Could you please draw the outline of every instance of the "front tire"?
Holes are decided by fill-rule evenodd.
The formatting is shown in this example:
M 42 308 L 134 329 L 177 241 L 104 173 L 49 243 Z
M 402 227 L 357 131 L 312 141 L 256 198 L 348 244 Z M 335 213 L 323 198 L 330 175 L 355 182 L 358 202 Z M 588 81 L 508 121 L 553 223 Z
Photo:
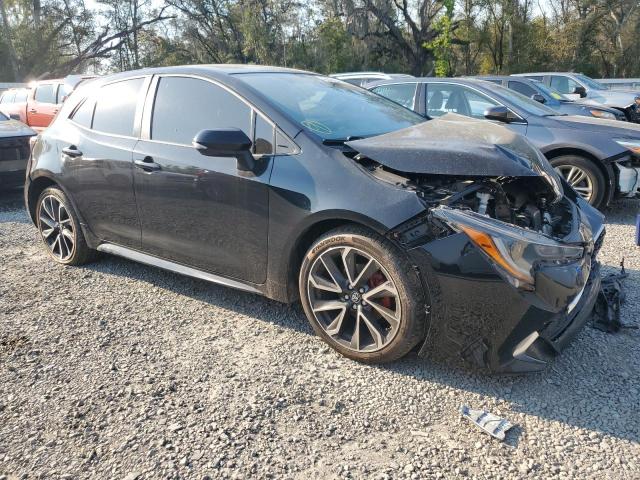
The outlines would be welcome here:
M 319 238 L 311 247 L 303 259 L 299 279 L 300 297 L 306 314 L 315 332 L 334 349 L 349 358 L 368 363 L 381 363 L 393 361 L 405 355 L 425 336 L 426 320 L 424 292 L 416 273 L 403 253 L 388 240 L 364 228 L 353 226 L 334 230 Z
M 567 155 L 554 158 L 549 162 L 554 168 L 576 191 L 581 197 L 593 206 L 598 208 L 604 203 L 607 187 L 607 183 L 604 175 L 595 163 L 589 159 L 573 155 Z
M 80 227 L 80 222 L 71 203 L 62 190 L 56 187 L 49 187 L 40 194 L 36 207 L 36 214 L 37 226 L 42 240 L 46 247 L 49 254 L 56 262 L 66 265 L 81 265 L 94 259 L 95 251 L 89 248 Z

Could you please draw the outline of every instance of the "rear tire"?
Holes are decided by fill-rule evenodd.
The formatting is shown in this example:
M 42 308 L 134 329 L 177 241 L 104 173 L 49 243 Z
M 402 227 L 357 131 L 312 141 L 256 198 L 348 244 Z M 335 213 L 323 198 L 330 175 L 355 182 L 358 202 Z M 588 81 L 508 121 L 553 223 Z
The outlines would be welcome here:
M 320 237 L 311 247 L 303 259 L 299 279 L 300 298 L 306 314 L 315 332 L 334 349 L 348 358 L 368 363 L 381 363 L 393 361 L 404 356 L 424 338 L 426 326 L 425 295 L 419 278 L 404 254 L 387 239 L 362 227 L 352 226 L 339 228 Z
M 554 157 L 550 162 L 554 168 L 576 191 L 582 198 L 595 207 L 598 208 L 604 203 L 607 189 L 607 183 L 604 174 L 593 161 L 583 157 L 572 155 Z
M 71 203 L 63 191 L 57 187 L 49 187 L 40 194 L 36 207 L 36 223 L 42 240 L 49 254 L 56 262 L 66 265 L 81 265 L 92 261 L 95 257 L 96 252 L 88 247 L 82 231 L 78 217 Z

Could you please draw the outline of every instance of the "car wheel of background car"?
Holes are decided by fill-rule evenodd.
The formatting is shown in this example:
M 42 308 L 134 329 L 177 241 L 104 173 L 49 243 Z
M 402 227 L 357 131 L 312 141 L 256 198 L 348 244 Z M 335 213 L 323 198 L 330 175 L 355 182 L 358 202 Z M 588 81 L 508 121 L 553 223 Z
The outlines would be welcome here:
M 393 361 L 405 355 L 424 337 L 426 320 L 424 293 L 418 277 L 404 255 L 389 241 L 369 230 L 355 226 L 337 229 L 325 234 L 312 245 L 303 260 L 299 280 L 300 297 L 306 314 L 316 333 L 333 348 L 347 357 L 363 362 L 378 363 Z
M 606 181 L 603 174 L 593 161 L 582 157 L 570 155 L 553 158 L 550 163 L 576 191 L 580 195 L 593 206 L 599 207 L 605 198 L 606 186 Z
M 37 219 L 37 225 L 42 239 L 51 257 L 57 262 L 68 265 L 81 265 L 93 259 L 96 252 L 88 247 L 81 230 L 79 220 L 64 192 L 54 186 L 44 190 L 39 197 L 36 209 Z

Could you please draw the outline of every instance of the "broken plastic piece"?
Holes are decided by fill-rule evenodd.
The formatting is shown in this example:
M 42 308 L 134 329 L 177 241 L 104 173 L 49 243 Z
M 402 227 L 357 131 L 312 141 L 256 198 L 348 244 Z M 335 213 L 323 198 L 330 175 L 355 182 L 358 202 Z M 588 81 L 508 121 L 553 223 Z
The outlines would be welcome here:
M 628 277 L 628 273 L 624 269 L 624 257 L 620 263 L 621 269 L 620 273 L 614 274 L 610 274 L 602 278 L 601 283 L 601 288 L 594 306 L 593 315 L 594 319 L 593 326 L 602 331 L 610 333 L 617 332 L 623 328 L 639 328 L 634 325 L 626 325 L 621 322 L 620 317 L 620 306 L 625 302 L 625 293 L 622 287 L 622 280 Z
M 507 431 L 514 425 L 507 420 L 483 410 L 475 410 L 471 409 L 467 406 L 463 405 L 460 410 L 462 415 L 491 436 L 502 441 L 504 440 L 506 431 Z

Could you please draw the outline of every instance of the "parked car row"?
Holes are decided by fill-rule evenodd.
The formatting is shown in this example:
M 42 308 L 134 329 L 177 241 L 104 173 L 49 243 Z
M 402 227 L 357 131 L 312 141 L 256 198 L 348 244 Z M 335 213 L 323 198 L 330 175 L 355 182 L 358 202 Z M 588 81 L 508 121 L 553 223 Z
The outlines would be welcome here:
M 596 207 L 605 207 L 616 196 L 634 197 L 640 193 L 640 125 L 624 122 L 562 114 L 514 90 L 482 80 L 466 78 L 413 78 L 409 79 L 383 80 L 367 84 L 367 88 L 404 106 L 427 118 L 435 118 L 448 113 L 454 113 L 482 120 L 499 121 L 513 131 L 526 137 L 544 154 L 551 164 L 584 199 Z
M 596 256 L 604 237 L 603 217 L 557 173 L 534 143 L 516 132 L 552 142 L 566 129 L 578 136 L 595 121 L 605 122 L 608 129 L 624 122 L 558 117 L 558 113 L 513 91 L 479 80 L 391 79 L 374 87 L 381 95 L 339 80 L 298 70 L 268 67 L 223 65 L 155 68 L 107 76 L 84 83 L 65 101 L 52 124 L 35 140 L 25 185 L 25 202 L 51 259 L 65 265 L 87 263 L 99 251 L 266 296 L 284 302 L 301 301 L 312 327 L 332 348 L 351 358 L 367 362 L 393 361 L 416 347 L 421 354 L 458 360 L 493 371 L 524 372 L 543 369 L 587 321 L 601 284 Z M 626 145 L 596 141 L 612 171 L 631 153 Z M 602 198 L 597 185 L 591 185 L 591 198 Z M 614 172 L 611 187 L 621 188 Z M 618 145 L 621 157 L 610 153 Z

